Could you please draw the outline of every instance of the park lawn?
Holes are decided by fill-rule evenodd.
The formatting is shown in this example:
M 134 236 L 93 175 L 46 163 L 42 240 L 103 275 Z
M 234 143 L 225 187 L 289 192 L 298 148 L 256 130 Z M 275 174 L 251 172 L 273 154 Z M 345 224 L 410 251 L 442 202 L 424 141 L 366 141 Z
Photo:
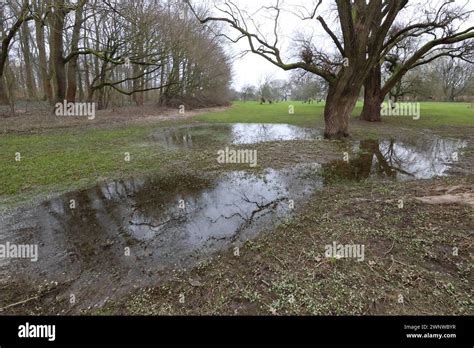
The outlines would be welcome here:
M 426 128 L 434 128 L 448 126 L 460 127 L 467 126 L 474 126 L 474 108 L 468 103 L 427 102 L 422 102 L 420 108 L 420 120 L 414 120 L 409 117 L 388 117 L 383 120 L 390 124 L 404 126 L 410 126 Z
M 303 126 L 309 126 L 323 123 L 324 103 L 314 104 L 304 104 L 301 102 L 285 102 L 275 103 L 271 105 L 267 104 L 261 105 L 256 102 L 233 102 L 232 107 L 225 111 L 202 115 L 196 118 L 203 122 L 216 123 L 286 123 Z M 290 114 L 289 110 L 292 105 L 294 108 L 294 114 Z
M 231 109 L 221 112 L 202 115 L 196 118 L 204 122 L 214 123 L 218 122 L 231 123 L 241 122 L 242 123 L 286 123 L 304 126 L 323 126 L 324 118 L 324 103 L 307 104 L 297 101 L 291 101 L 287 102 L 282 102 L 270 105 L 268 104 L 261 105 L 256 102 L 234 102 Z M 420 106 L 420 120 L 415 120 L 411 117 L 384 117 L 382 122 L 399 126 L 421 127 L 424 128 L 448 126 L 474 126 L 474 108 L 470 108 L 470 103 L 422 102 Z M 353 119 L 357 119 L 362 109 L 363 104 L 358 102 L 352 114 Z M 290 107 L 294 107 L 294 114 L 289 113 Z

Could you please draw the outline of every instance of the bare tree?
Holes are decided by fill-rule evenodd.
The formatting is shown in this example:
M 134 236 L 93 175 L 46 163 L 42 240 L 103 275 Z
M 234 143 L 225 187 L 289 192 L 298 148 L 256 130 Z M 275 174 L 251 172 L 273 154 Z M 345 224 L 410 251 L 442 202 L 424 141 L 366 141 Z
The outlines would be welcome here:
M 15 36 L 21 28 L 24 22 L 34 19 L 30 10 L 28 1 L 23 1 L 17 12 L 10 6 L 11 11 L 7 15 L 7 9 L 0 5 L 0 27 L 2 35 L 0 55 L 0 105 L 9 105 L 8 96 L 6 92 L 4 78 L 5 67 L 7 62 L 10 45 Z M 11 18 L 11 21 L 7 20 Z
M 307 102 L 311 102 L 315 100 L 319 100 L 323 98 L 327 93 L 327 89 L 325 85 L 325 81 L 318 76 L 313 74 L 306 73 L 294 72 L 291 77 L 292 83 L 291 95 L 292 99 Z
M 46 51 L 45 38 L 45 34 L 46 18 L 48 13 L 47 6 L 47 1 L 33 0 L 32 5 L 34 10 L 35 24 L 36 45 L 38 51 L 39 79 L 41 81 L 40 86 L 41 84 L 43 92 L 42 99 L 45 100 L 52 100 L 52 90 L 50 78 L 50 74 L 48 66 L 48 60 Z
M 451 101 L 455 101 L 455 98 L 463 95 L 469 88 L 474 76 L 474 69 L 472 64 L 459 59 L 448 58 L 444 58 L 437 63 L 436 70 L 441 80 L 442 89 L 447 100 Z
M 260 77 L 260 80 L 257 86 L 257 92 L 259 99 L 260 103 L 262 104 L 268 101 L 268 102 L 272 102 L 274 98 L 272 87 L 273 79 L 271 75 L 265 75 Z
M 64 56 L 64 38 L 63 33 L 64 29 L 65 19 L 67 12 L 65 0 L 52 0 L 52 12 L 50 18 L 50 30 L 51 34 L 50 41 L 51 64 L 53 79 L 53 84 L 54 96 L 52 102 L 55 103 L 64 101 L 66 96 L 66 70 Z
M 279 21 L 283 11 L 281 1 L 277 0 L 270 6 L 261 7 L 266 17 L 272 16 L 274 23 L 273 41 L 267 40 L 256 25 L 252 17 L 243 10 L 232 0 L 223 1 L 222 6 L 216 5 L 219 15 L 201 13 L 188 1 L 190 7 L 201 23 L 220 22 L 228 24 L 237 36 L 230 39 L 234 41 L 247 40 L 250 51 L 284 70 L 304 69 L 309 72 L 320 76 L 326 80 L 329 86 L 324 115 L 325 119 L 325 136 L 329 138 L 341 138 L 349 135 L 349 118 L 358 98 L 360 89 L 368 75 L 378 63 L 384 48 L 384 41 L 398 14 L 407 4 L 408 0 L 396 0 L 390 1 L 374 0 L 369 2 L 361 0 L 352 1 L 346 0 L 335 0 L 338 25 L 341 34 L 341 38 L 328 26 L 326 20 L 317 15 L 322 0 L 316 2 L 311 8 L 307 7 L 301 13 L 301 20 L 318 21 L 331 40 L 335 47 L 336 53 L 322 51 L 310 40 L 300 43 L 300 49 L 299 60 L 292 62 L 286 62 L 281 52 L 280 42 L 278 33 Z
M 256 93 L 256 89 L 255 86 L 251 85 L 246 85 L 242 87 L 240 91 L 240 97 L 243 102 L 246 102 L 255 98 Z
M 360 119 L 368 121 L 381 121 L 381 104 L 385 97 L 394 89 L 401 86 L 402 80 L 406 73 L 413 69 L 444 56 L 459 57 L 465 57 L 472 54 L 473 47 L 474 27 L 469 25 L 461 30 L 461 26 L 472 18 L 472 11 L 467 10 L 462 6 L 458 6 L 452 1 L 447 0 L 432 8 L 429 2 L 423 3 L 414 9 L 414 19 L 393 25 L 383 44 L 383 49 L 379 57 L 379 62 L 385 61 L 389 63 L 391 67 L 390 74 L 382 86 L 381 63 L 375 65 L 365 81 L 364 88 L 364 107 Z M 455 44 L 465 42 L 461 45 Z
M 77 86 L 77 70 L 79 55 L 74 53 L 78 52 L 78 48 L 80 39 L 81 28 L 83 24 L 83 13 L 86 0 L 80 0 L 76 6 L 74 13 L 75 13 L 75 19 L 72 36 L 71 43 L 71 54 L 68 62 L 67 77 L 67 85 L 66 100 L 70 102 L 74 102 L 76 98 Z
M 29 22 L 24 22 L 21 28 L 20 33 L 20 39 L 21 45 L 24 61 L 24 69 L 26 77 L 26 84 L 28 99 L 32 100 L 36 99 L 36 86 L 34 76 L 32 61 L 32 55 L 30 42 L 31 38 L 31 35 L 29 26 Z

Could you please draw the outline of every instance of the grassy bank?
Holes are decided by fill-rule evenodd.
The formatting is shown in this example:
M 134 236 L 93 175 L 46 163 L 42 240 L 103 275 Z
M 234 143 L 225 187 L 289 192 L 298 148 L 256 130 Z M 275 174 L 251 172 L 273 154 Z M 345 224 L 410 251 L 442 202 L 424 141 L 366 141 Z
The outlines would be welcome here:
M 133 126 L 98 130 L 90 129 L 82 130 L 78 129 L 51 132 L 43 135 L 23 135 L 10 134 L 0 137 L 0 146 L 2 150 L 0 154 L 0 196 L 4 201 L 12 203 L 25 198 L 52 192 L 74 189 L 89 186 L 100 180 L 107 180 L 134 175 L 146 175 L 161 169 L 164 163 L 180 158 L 180 152 L 166 150 L 157 144 L 150 143 L 147 139 L 150 134 L 150 127 Z M 21 157 L 21 161 L 16 161 L 17 152 Z M 126 161 L 126 153 L 130 154 L 130 161 Z

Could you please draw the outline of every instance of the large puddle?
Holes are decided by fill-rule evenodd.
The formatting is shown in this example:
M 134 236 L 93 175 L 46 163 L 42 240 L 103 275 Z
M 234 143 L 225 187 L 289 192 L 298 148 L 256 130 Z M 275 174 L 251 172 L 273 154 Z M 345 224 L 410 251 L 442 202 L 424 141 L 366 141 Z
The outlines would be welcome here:
M 175 128 L 159 130 L 152 135 L 153 140 L 169 147 L 182 147 L 191 148 L 204 145 L 214 140 L 223 142 L 234 145 L 239 145 L 278 141 L 303 140 L 315 140 L 322 139 L 322 132 L 316 129 L 306 128 L 285 124 L 240 124 L 223 124 L 200 126 L 187 126 Z
M 99 185 L 91 189 L 70 193 L 43 203 L 36 208 L 23 210 L 0 220 L 0 243 L 37 244 L 39 248 L 38 262 L 21 259 L 0 259 L 0 279 L 6 281 L 13 277 L 34 283 L 46 280 L 69 284 L 68 291 L 82 297 L 82 306 L 96 304 L 113 293 L 124 292 L 132 286 L 142 286 L 159 282 L 161 271 L 192 266 L 218 251 L 235 247 L 266 229 L 270 229 L 292 215 L 292 206 L 303 203 L 319 188 L 339 180 L 393 179 L 398 180 L 423 179 L 446 174 L 456 161 L 462 159 L 462 149 L 467 146 L 466 142 L 453 139 L 430 138 L 409 143 L 367 140 L 354 143 L 348 148 L 349 154 L 348 161 L 340 160 L 324 164 L 304 164 L 288 169 L 277 170 L 269 169 L 260 174 L 232 170 L 218 176 L 196 176 L 176 173 L 165 178 L 142 178 Z M 236 145 L 275 140 L 316 139 L 318 132 L 285 125 L 239 125 L 219 127 L 219 137 Z M 206 140 L 200 137 L 209 137 L 209 130 L 198 127 L 185 127 L 153 135 L 173 146 L 195 146 Z
M 260 176 L 243 172 L 231 172 L 215 179 L 177 175 L 167 179 L 134 180 L 100 185 L 92 189 L 71 193 L 44 203 L 37 208 L 19 213 L 0 223 L 0 243 L 35 244 L 39 245 L 39 257 L 37 263 L 28 260 L 4 259 L 0 261 L 0 276 L 4 279 L 10 276 L 35 282 L 46 280 L 62 283 L 75 279 L 71 291 L 76 294 L 87 294 L 90 303 L 104 299 L 114 287 L 118 291 L 134 286 L 156 283 L 158 273 L 163 270 L 189 266 L 207 258 L 216 251 L 239 245 L 266 228 L 271 228 L 291 215 L 293 204 L 299 204 L 321 184 L 320 178 L 313 175 L 321 168 L 316 165 L 307 165 L 289 170 L 268 170 Z

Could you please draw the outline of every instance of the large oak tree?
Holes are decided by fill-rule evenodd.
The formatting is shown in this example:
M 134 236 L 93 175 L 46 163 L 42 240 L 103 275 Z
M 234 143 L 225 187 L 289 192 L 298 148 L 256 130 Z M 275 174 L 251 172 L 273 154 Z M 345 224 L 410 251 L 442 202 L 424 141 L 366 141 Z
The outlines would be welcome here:
M 274 22 L 273 40 L 266 39 L 259 27 L 255 25 L 254 14 L 248 14 L 233 0 L 223 0 L 213 13 L 204 13 L 190 0 L 186 0 L 196 16 L 203 25 L 212 22 L 226 23 L 236 35 L 223 34 L 235 42 L 246 40 L 250 51 L 284 70 L 302 69 L 319 76 L 326 80 L 329 86 L 324 115 L 325 119 L 325 137 L 330 138 L 341 138 L 349 135 L 349 118 L 354 108 L 361 89 L 365 82 L 369 95 L 381 84 L 380 67 L 385 55 L 389 53 L 391 42 L 397 42 L 397 37 L 406 37 L 414 33 L 406 28 L 400 30 L 400 36 L 393 35 L 393 28 L 398 16 L 407 6 L 409 0 L 335 0 L 336 26 L 330 27 L 327 20 L 318 14 L 323 0 L 317 1 L 311 8 L 307 7 L 303 11 L 298 7 L 301 20 L 318 21 L 332 43 L 336 53 L 320 49 L 318 44 L 310 41 L 295 40 L 294 44 L 299 46 L 299 59 L 292 61 L 285 61 L 278 32 L 279 22 L 284 9 L 281 0 L 275 0 L 272 6 L 262 6 L 266 18 L 271 16 Z M 441 38 L 437 38 L 423 45 L 403 67 L 387 81 L 381 92 L 388 90 L 414 65 L 435 47 L 442 44 L 451 44 L 463 39 L 472 34 L 472 30 L 451 35 L 446 35 Z M 370 100 L 376 100 L 380 109 L 380 99 L 378 94 Z

